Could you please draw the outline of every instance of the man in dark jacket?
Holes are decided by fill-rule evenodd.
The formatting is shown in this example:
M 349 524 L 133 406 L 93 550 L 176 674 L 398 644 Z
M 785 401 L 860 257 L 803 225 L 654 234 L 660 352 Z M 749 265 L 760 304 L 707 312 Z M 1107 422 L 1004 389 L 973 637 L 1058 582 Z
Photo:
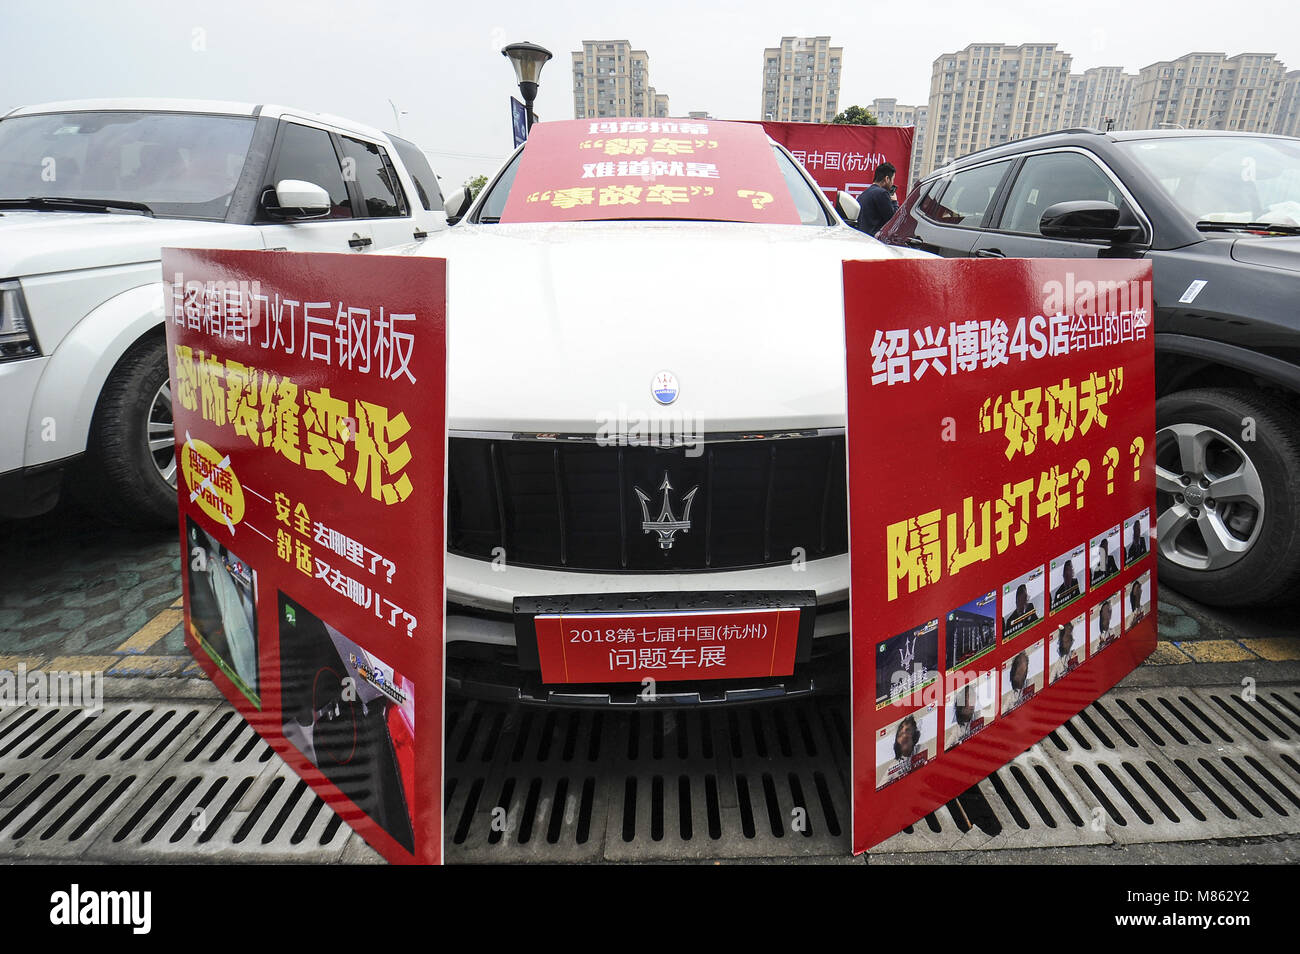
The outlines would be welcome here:
M 856 226 L 862 231 L 873 236 L 891 218 L 898 207 L 894 194 L 895 167 L 890 162 L 882 162 L 875 170 L 873 185 L 859 195 L 860 211 Z

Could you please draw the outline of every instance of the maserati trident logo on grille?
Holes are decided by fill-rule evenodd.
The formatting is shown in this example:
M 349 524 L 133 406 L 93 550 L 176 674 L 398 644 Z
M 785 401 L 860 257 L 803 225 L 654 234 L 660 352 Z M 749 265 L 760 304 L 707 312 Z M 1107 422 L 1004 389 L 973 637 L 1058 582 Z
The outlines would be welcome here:
M 674 402 L 679 394 L 679 385 L 676 377 L 671 371 L 663 370 L 656 374 L 652 380 L 652 395 L 659 404 L 668 405 Z
M 698 490 L 698 485 L 690 490 L 682 499 L 684 507 L 682 518 L 678 520 L 673 514 L 669 494 L 672 489 L 666 470 L 659 489 L 664 493 L 660 513 L 656 520 L 651 520 L 649 510 L 650 497 L 634 484 L 634 490 L 640 502 L 643 515 L 642 529 L 647 533 L 654 532 L 659 534 L 659 544 L 662 550 L 672 549 L 675 533 L 689 531 L 691 524 L 689 516 L 693 499 Z

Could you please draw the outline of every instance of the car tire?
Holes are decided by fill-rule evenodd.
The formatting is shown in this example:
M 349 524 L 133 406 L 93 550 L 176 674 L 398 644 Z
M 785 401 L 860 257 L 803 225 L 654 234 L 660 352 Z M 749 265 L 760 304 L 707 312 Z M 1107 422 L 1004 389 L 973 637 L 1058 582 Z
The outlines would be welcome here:
M 157 458 L 170 459 L 170 473 L 175 480 L 174 450 L 169 454 L 163 439 L 172 440 L 169 426 L 171 419 L 169 373 L 163 336 L 151 337 L 134 345 L 116 365 L 101 393 L 92 423 L 86 456 L 72 487 L 83 506 L 114 523 L 142 526 L 174 526 L 177 521 L 177 490 L 168 482 Z
M 1300 419 L 1280 401 L 1271 401 L 1261 393 L 1237 389 L 1197 389 L 1167 395 L 1156 402 L 1157 536 L 1159 581 L 1196 600 L 1210 605 L 1266 605 L 1294 600 L 1300 577 L 1300 483 L 1293 479 L 1300 470 Z

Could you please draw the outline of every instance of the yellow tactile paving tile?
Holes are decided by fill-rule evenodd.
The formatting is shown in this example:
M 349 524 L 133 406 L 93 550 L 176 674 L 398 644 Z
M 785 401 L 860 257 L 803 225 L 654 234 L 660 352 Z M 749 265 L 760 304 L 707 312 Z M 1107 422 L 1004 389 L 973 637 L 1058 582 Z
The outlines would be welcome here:
M 1262 658 L 1272 661 L 1300 660 L 1300 637 L 1275 637 L 1271 638 L 1248 638 L 1240 641 L 1243 645 Z
M 1260 658 L 1235 640 L 1191 640 L 1180 643 L 1179 647 L 1196 661 L 1210 663 L 1247 661 Z
M 50 659 L 43 668 L 48 671 L 103 671 L 118 661 L 119 657 L 104 655 L 80 655 L 78 656 L 60 656 Z
M 155 676 L 174 675 L 180 672 L 189 661 L 189 657 L 173 656 L 131 655 L 116 661 L 107 671 L 108 676 Z
M 1156 648 L 1146 661 L 1147 665 L 1167 665 L 1193 662 L 1193 659 L 1171 642 L 1167 641 L 1159 641 Z
M 160 612 L 146 623 L 134 634 L 113 651 L 117 653 L 134 654 L 144 654 L 166 636 L 183 621 L 183 611 L 170 607 Z

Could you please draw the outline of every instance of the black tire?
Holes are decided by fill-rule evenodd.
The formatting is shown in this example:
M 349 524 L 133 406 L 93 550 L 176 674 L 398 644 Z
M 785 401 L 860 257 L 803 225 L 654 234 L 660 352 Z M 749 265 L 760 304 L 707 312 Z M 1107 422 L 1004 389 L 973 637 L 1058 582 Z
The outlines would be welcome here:
M 1254 507 L 1246 497 L 1233 504 L 1214 499 L 1210 489 L 1203 490 L 1205 498 L 1183 495 L 1181 499 L 1158 488 L 1156 522 L 1179 506 L 1179 513 L 1198 514 L 1193 524 L 1170 540 L 1157 535 L 1159 581 L 1199 602 L 1222 606 L 1266 605 L 1294 601 L 1300 581 L 1300 435 L 1300 419 L 1282 402 L 1258 392 L 1236 389 L 1198 389 L 1171 394 L 1157 400 L 1157 466 L 1173 472 L 1172 463 L 1186 459 L 1177 452 L 1177 433 L 1166 430 L 1175 426 L 1211 429 L 1227 440 L 1209 437 L 1206 472 L 1220 475 L 1253 467 L 1261 490 L 1262 509 Z M 1196 540 L 1205 541 L 1201 520 L 1215 514 L 1219 527 L 1230 528 L 1243 550 L 1230 556 L 1228 564 L 1215 567 L 1207 547 L 1207 566 L 1199 568 L 1187 564 L 1196 558 Z M 1190 492 L 1198 493 L 1195 481 Z
M 149 449 L 148 416 L 158 390 L 169 378 L 164 338 L 159 334 L 136 343 L 118 362 L 102 391 L 93 417 L 86 455 L 79 478 L 72 483 L 82 504 L 112 522 L 137 526 L 176 526 L 178 509 L 176 489 L 163 478 Z

